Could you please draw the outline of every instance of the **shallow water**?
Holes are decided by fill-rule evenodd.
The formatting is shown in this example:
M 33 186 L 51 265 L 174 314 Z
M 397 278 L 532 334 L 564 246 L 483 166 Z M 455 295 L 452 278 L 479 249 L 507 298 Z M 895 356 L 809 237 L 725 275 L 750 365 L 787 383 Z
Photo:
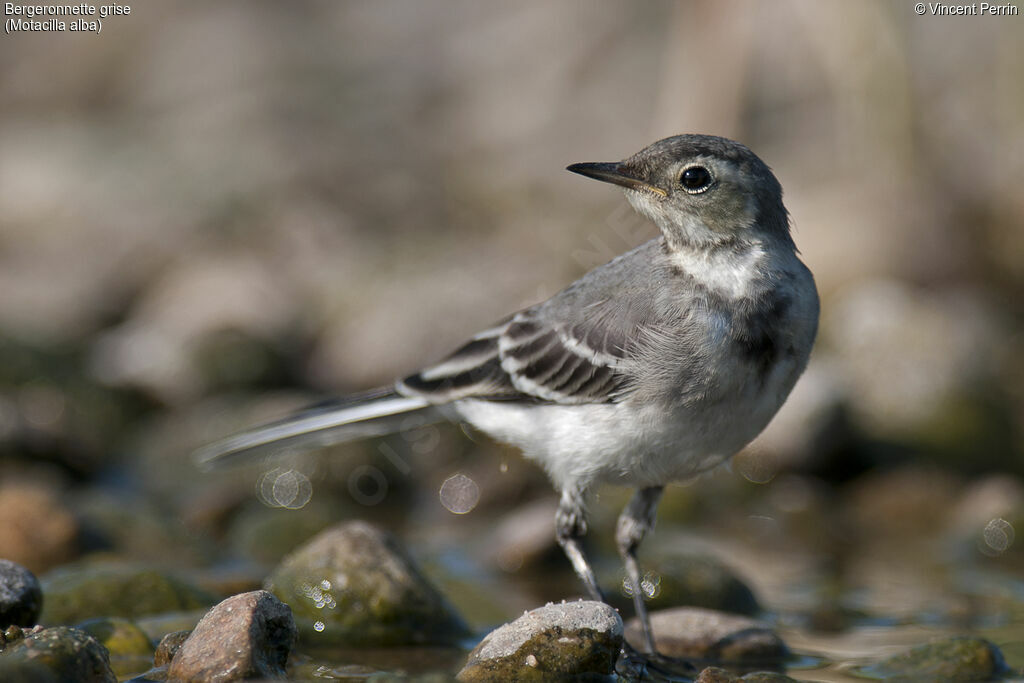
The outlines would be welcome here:
M 1011 671 L 1024 670 L 1024 588 L 1016 556 L 993 557 L 965 548 L 939 534 L 900 538 L 870 538 L 829 554 L 781 528 L 762 517 L 730 518 L 715 529 L 703 524 L 698 532 L 671 520 L 661 524 L 643 552 L 649 563 L 684 549 L 717 557 L 751 585 L 764 609 L 758 616 L 776 629 L 793 653 L 784 670 L 795 679 L 818 681 L 863 681 L 866 673 L 854 670 L 912 647 L 947 637 L 971 635 L 987 639 L 1000 648 Z M 468 519 L 442 538 L 413 545 L 426 570 L 481 637 L 492 628 L 552 599 L 577 597 L 580 591 L 571 573 L 556 556 L 512 572 L 486 565 L 473 552 L 490 536 L 492 524 Z M 302 653 L 295 674 L 342 680 L 358 680 L 389 675 L 446 679 L 464 664 L 466 651 L 429 648 L 403 648 L 383 651 L 326 651 Z M 594 553 L 600 574 L 614 576 L 618 561 L 610 550 L 597 544 Z M 632 609 L 622 608 L 624 620 L 631 617 Z M 599 525 L 594 533 L 608 529 Z

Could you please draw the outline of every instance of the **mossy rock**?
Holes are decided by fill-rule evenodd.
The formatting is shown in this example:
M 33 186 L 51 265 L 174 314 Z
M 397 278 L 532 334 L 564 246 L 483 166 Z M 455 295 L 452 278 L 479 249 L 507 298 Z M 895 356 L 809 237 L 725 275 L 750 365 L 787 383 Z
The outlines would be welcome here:
M 455 645 L 469 634 L 468 629 L 447 601 L 427 580 L 413 561 L 391 536 L 363 522 L 349 522 L 326 530 L 288 556 L 266 581 L 265 587 L 292 608 L 299 631 L 307 644 L 355 647 L 420 644 Z
M 1000 649 L 987 640 L 973 637 L 955 637 L 922 645 L 897 654 L 875 664 L 859 668 L 856 672 L 867 677 L 890 681 L 906 682 L 927 680 L 958 681 L 989 681 L 1008 670 Z
M 131 620 L 117 617 L 86 620 L 76 625 L 78 629 L 92 636 L 108 650 L 111 668 L 118 677 L 123 678 L 149 669 L 153 663 L 155 649 L 153 643 L 142 629 Z
M 99 564 L 60 568 L 49 573 L 42 580 L 45 604 L 40 620 L 43 624 L 71 624 L 99 617 L 121 617 L 132 619 L 140 616 L 205 608 L 217 602 L 216 596 L 179 578 L 167 575 L 157 570 L 129 565 Z
M 62 626 L 26 632 L 25 637 L 7 645 L 0 652 L 0 680 L 10 683 L 116 683 L 117 679 L 110 666 L 108 651 L 96 639 L 80 630 Z
M 527 612 L 521 617 L 492 631 L 470 654 L 467 663 L 457 677 L 463 683 L 485 683 L 507 681 L 595 680 L 612 674 L 623 640 L 623 624 L 617 612 L 605 603 L 590 601 L 581 601 L 571 603 L 553 604 Z
M 796 680 L 784 674 L 770 671 L 761 671 L 738 675 L 718 667 L 706 667 L 700 673 L 693 683 L 796 683 Z

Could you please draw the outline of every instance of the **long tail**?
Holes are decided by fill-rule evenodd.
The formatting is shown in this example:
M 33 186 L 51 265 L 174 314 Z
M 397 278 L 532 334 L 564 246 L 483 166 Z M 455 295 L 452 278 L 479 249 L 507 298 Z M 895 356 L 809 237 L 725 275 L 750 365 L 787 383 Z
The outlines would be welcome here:
M 324 403 L 279 421 L 258 427 L 226 438 L 198 449 L 193 456 L 198 465 L 205 469 L 213 469 L 241 462 L 254 457 L 288 450 L 306 451 L 348 441 L 393 433 L 399 430 L 404 419 L 411 413 L 433 413 L 432 419 L 444 419 L 425 398 L 404 396 L 389 388 L 376 390 Z

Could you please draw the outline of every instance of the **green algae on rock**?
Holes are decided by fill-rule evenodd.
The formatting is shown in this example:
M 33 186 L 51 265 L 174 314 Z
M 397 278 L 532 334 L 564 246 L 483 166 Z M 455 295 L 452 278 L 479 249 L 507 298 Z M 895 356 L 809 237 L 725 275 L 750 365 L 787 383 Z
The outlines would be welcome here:
M 0 652 L 0 680 L 10 683 L 30 682 L 42 683 L 115 683 L 117 679 L 110 666 L 108 651 L 96 639 L 82 631 L 74 628 L 60 626 L 49 628 L 38 628 L 25 632 L 24 638 L 8 644 Z
M 131 620 L 119 617 L 108 617 L 88 620 L 77 624 L 76 628 L 92 636 L 108 650 L 111 668 L 120 678 L 141 672 L 150 668 L 153 664 L 154 646 L 152 642 L 143 630 Z
M 857 673 L 866 677 L 896 682 L 930 680 L 955 681 L 983 681 L 990 680 L 1008 670 L 1000 649 L 989 641 L 974 637 L 955 637 L 924 644 L 893 655 L 877 663 L 857 669 Z
M 612 675 L 623 640 L 623 624 L 617 612 L 607 604 L 593 601 L 580 601 L 570 603 L 552 604 L 533 610 L 491 632 L 470 654 L 466 665 L 458 675 L 458 680 L 467 683 L 510 681 L 592 680 L 597 676 Z
M 466 637 L 469 630 L 445 598 L 431 585 L 413 561 L 391 536 L 366 523 L 357 521 L 344 523 L 326 530 L 285 558 L 266 581 L 265 587 L 292 608 L 299 631 L 306 644 L 317 646 L 386 646 L 416 644 L 451 645 Z
M 100 617 L 115 617 L 134 618 L 140 616 L 208 607 L 216 602 L 216 598 L 202 589 L 176 577 L 165 574 L 157 570 L 131 565 L 102 563 L 69 566 L 50 572 L 41 579 L 46 600 L 40 621 L 45 624 L 70 624 Z
M 752 672 L 742 675 L 734 674 L 724 669 L 716 667 L 706 667 L 700 673 L 693 683 L 796 683 L 796 680 L 782 673 L 767 671 Z

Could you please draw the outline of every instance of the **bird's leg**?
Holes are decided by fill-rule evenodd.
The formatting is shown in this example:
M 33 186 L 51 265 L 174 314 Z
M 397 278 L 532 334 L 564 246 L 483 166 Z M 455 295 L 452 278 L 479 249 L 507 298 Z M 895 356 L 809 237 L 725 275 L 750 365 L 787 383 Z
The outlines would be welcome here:
M 635 612 L 642 625 L 645 647 L 648 654 L 655 654 L 655 649 L 653 635 L 641 585 L 641 578 L 636 556 L 637 549 L 647 532 L 653 529 L 657 504 L 663 492 L 663 487 L 649 487 L 637 490 L 619 517 L 617 525 L 616 538 L 618 549 L 623 559 L 635 607 Z
M 593 569 L 583 553 L 580 542 L 587 530 L 586 513 L 583 492 L 579 490 L 563 490 L 555 522 L 557 540 L 570 561 L 576 573 L 584 584 L 591 599 L 606 602 L 605 598 L 598 585 Z

